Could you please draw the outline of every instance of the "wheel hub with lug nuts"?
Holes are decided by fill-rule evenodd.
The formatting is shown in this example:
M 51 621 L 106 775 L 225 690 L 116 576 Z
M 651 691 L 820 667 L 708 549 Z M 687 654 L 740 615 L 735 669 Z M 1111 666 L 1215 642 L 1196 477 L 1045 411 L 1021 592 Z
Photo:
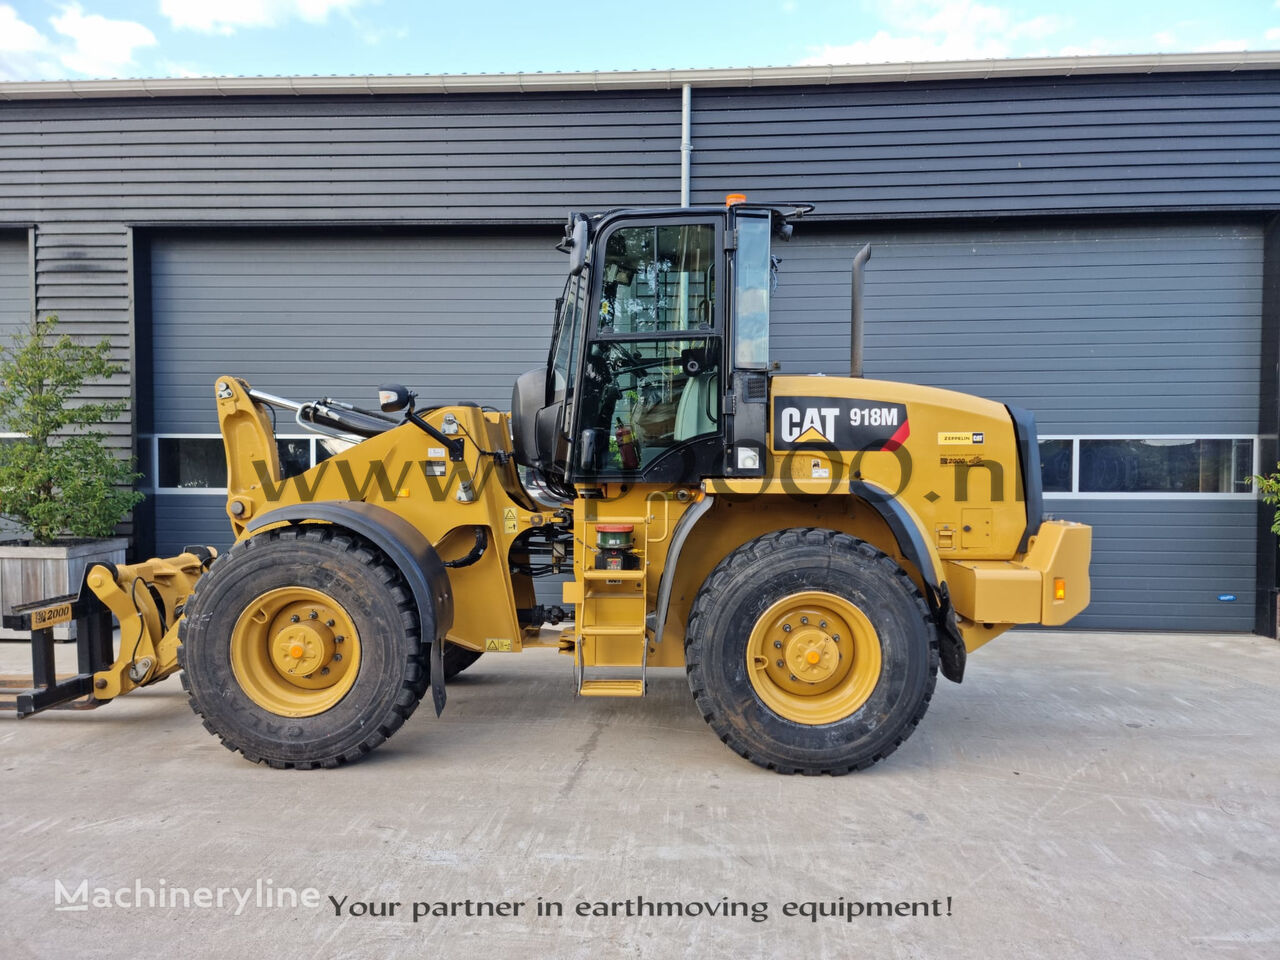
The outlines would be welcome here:
M 277 669 L 292 676 L 309 676 L 328 665 L 336 650 L 333 633 L 328 627 L 307 623 L 291 624 L 279 633 L 272 645 L 272 653 Z
M 314 716 L 336 705 L 353 685 L 359 666 L 360 643 L 354 623 L 342 605 L 322 591 L 301 586 L 280 588 L 260 595 L 242 612 L 232 631 L 230 654 L 233 671 L 244 693 L 259 706 L 277 715 L 292 717 Z
M 792 675 L 807 683 L 819 683 L 831 677 L 838 667 L 842 656 L 837 643 L 829 634 L 817 629 L 806 628 L 789 635 L 788 641 L 784 646 L 784 657 Z
M 836 722 L 860 708 L 874 691 L 881 671 L 881 654 L 878 633 L 861 609 L 847 599 L 825 591 L 804 591 L 780 599 L 760 616 L 747 643 L 748 674 L 755 691 L 765 705 L 784 718 L 801 724 L 817 725 Z

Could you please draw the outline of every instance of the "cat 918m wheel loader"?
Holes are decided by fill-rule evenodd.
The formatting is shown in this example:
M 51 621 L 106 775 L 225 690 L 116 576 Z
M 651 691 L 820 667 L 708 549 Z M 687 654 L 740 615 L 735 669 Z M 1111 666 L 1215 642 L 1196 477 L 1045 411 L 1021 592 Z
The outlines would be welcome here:
M 903 743 L 926 713 L 938 670 L 958 683 L 969 652 L 1016 624 L 1063 625 L 1089 602 L 1090 527 L 1043 517 L 1036 430 L 1029 412 L 946 390 L 860 378 L 859 282 L 866 248 L 854 260 L 853 377 L 777 374 L 768 357 L 770 302 L 778 265 L 770 246 L 788 235 L 808 205 L 753 204 L 734 194 L 724 206 L 571 215 L 562 247 L 571 263 L 546 365 L 517 379 L 509 414 L 470 403 L 420 408 L 404 386 L 382 387 L 380 412 L 328 400 L 298 403 L 256 391 L 230 374 L 215 381 L 215 399 L 229 467 L 227 510 L 237 542 L 211 564 L 208 553 L 88 574 L 87 588 L 107 599 L 123 625 L 120 655 L 99 649 L 94 695 L 103 700 L 181 669 L 193 708 L 229 748 L 276 767 L 329 767 L 361 758 L 395 732 L 430 688 L 437 713 L 445 706 L 446 680 L 479 657 L 550 646 L 572 658 L 573 686 L 582 697 L 642 697 L 649 667 L 684 667 L 698 708 L 718 736 L 740 755 L 781 772 L 843 773 L 871 765 Z M 348 440 L 344 450 L 295 477 L 282 475 L 269 407 L 290 410 L 301 425 Z M 564 609 L 537 603 L 535 578 L 562 573 Z M 127 649 L 136 634 L 147 653 L 145 670 Z

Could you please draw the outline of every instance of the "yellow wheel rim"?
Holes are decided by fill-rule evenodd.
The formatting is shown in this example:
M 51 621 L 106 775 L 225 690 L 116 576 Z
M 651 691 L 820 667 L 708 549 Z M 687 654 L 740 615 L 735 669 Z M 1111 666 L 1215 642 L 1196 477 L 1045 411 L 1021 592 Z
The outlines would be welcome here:
M 303 587 L 284 587 L 261 594 L 243 610 L 233 629 L 229 651 L 233 673 L 243 691 L 257 705 L 274 714 L 287 717 L 301 717 L 317 715 L 335 706 L 351 689 L 359 670 L 360 640 L 351 617 L 339 603 L 321 591 Z
M 750 635 L 746 652 L 748 675 L 753 688 L 763 703 L 781 717 L 804 725 L 832 724 L 850 715 L 867 701 L 879 681 L 882 664 L 878 634 L 864 613 L 850 601 L 827 592 L 811 591 L 792 594 L 773 604 L 758 620 Z

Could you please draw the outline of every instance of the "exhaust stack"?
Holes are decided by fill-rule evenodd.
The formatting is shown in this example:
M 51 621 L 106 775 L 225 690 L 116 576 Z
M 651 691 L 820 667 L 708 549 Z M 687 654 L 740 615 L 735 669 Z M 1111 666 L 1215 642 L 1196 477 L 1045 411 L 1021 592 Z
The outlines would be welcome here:
M 863 375 L 863 285 L 865 266 L 871 255 L 871 244 L 865 244 L 853 258 L 851 278 L 851 376 L 860 379 Z

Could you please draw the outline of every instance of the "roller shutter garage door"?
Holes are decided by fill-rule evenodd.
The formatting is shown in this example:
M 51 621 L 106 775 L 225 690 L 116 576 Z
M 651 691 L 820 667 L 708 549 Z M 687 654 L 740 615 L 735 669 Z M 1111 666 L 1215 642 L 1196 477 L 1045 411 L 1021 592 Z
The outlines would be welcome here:
M 241 376 L 257 388 L 293 399 L 332 398 L 374 407 L 379 383 L 402 382 L 419 393 L 420 404 L 469 400 L 508 409 L 513 381 L 521 372 L 545 362 L 554 300 L 562 289 L 566 258 L 554 250 L 558 229 L 543 237 L 464 234 L 445 235 L 215 234 L 157 236 L 151 240 L 151 428 L 142 442 L 149 446 L 147 480 L 154 490 L 156 549 L 163 555 L 195 542 L 226 546 L 231 538 L 221 486 L 226 483 L 213 396 L 214 379 L 223 373 Z M 324 455 L 300 438 L 287 451 L 293 459 Z M 305 437 L 279 410 L 278 435 Z
M 1246 482 L 1257 462 L 1262 264 L 1261 226 L 1251 222 L 1165 222 L 1074 229 L 932 230 L 862 233 L 798 226 L 794 241 L 775 250 L 783 258 L 775 300 L 774 358 L 788 371 L 848 372 L 849 259 L 864 241 L 874 244 L 866 282 L 865 375 L 952 388 L 1031 408 L 1037 415 L 1047 478 L 1046 513 L 1094 525 L 1093 603 L 1072 627 L 1251 631 L 1254 623 L 1256 504 Z

